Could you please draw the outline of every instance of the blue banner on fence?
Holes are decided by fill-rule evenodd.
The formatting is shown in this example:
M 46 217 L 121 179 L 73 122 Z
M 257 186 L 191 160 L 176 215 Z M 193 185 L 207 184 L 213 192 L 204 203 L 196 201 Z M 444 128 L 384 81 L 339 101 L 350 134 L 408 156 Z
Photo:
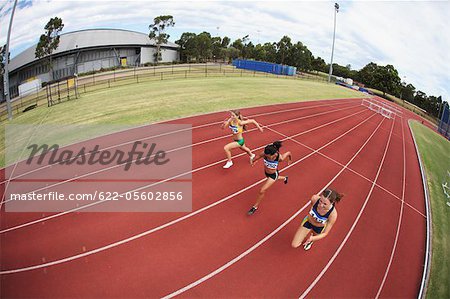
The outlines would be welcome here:
M 439 124 L 438 131 L 448 139 L 450 140 L 450 112 L 449 105 L 446 103 L 444 103 L 443 111 L 441 117 Z
M 271 73 L 279 75 L 285 75 L 292 76 L 296 74 L 296 67 L 260 61 L 249 60 L 235 59 L 231 64 L 237 68 L 244 69 L 255 71 Z

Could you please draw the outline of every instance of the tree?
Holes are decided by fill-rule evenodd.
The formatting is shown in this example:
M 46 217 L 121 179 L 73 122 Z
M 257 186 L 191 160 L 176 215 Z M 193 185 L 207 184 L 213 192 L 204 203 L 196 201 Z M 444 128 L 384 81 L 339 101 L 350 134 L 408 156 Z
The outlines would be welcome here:
M 277 62 L 281 64 L 284 64 L 286 56 L 288 55 L 289 48 L 292 46 L 291 39 L 287 36 L 283 36 L 280 41 L 276 44 L 277 48 Z
M 365 66 L 358 72 L 357 81 L 358 81 L 370 87 L 376 87 L 374 86 L 375 78 L 375 74 L 379 66 L 375 63 L 371 62 Z
M 415 89 L 415 87 L 411 84 L 407 84 L 402 90 L 402 99 L 412 103 L 414 99 Z
M 206 32 L 203 32 L 196 36 L 196 43 L 198 51 L 198 58 L 202 61 L 206 62 L 207 60 L 211 58 L 212 54 L 212 41 L 210 33 Z
M 180 45 L 180 59 L 185 62 L 190 62 L 193 58 L 197 58 L 198 54 L 196 35 L 195 33 L 188 32 L 184 32 L 181 36 L 179 40 L 175 41 L 176 44 Z
M 229 37 L 225 36 L 222 40 L 222 48 L 227 48 L 229 45 L 231 41 Z
M 333 74 L 339 77 L 348 78 L 352 77 L 351 76 L 351 72 L 347 66 L 345 66 L 345 67 L 335 63 L 333 63 Z
M 413 103 L 417 106 L 422 108 L 422 106 L 423 108 L 427 97 L 426 93 L 422 92 L 423 91 L 418 90 L 415 95 L 414 98 Z
M 401 80 L 399 76 L 398 77 L 398 72 L 393 65 L 385 65 L 387 66 L 382 66 L 378 68 L 376 77 L 377 81 L 376 83 L 381 91 L 383 91 L 384 97 L 387 93 L 394 94 L 398 94 L 398 90 L 401 83 Z
M 221 60 L 224 58 L 223 54 L 224 54 L 222 46 L 222 41 L 220 37 L 213 37 L 212 39 L 211 37 L 212 45 L 212 54 L 215 62 L 217 59 Z
M 400 77 L 398 76 L 398 72 L 393 65 L 379 66 L 375 63 L 371 62 L 363 68 L 357 73 L 356 78 L 359 82 L 363 83 L 368 86 L 379 90 L 383 92 L 384 96 L 388 93 L 395 95 L 403 94 L 402 86 Z M 405 94 L 405 100 L 406 98 L 406 92 Z
M 442 102 L 442 100 L 440 96 L 439 97 L 433 96 L 429 96 L 428 99 L 426 107 L 424 109 L 428 111 L 431 114 L 436 117 L 438 117 L 439 113 L 439 109 Z
M 265 51 L 266 60 L 267 62 L 271 62 L 275 63 L 277 58 L 277 52 L 276 43 L 266 43 L 263 45 L 264 53 Z
M 243 57 L 246 58 L 254 58 L 254 55 L 255 47 L 251 41 L 249 42 L 244 44 L 243 53 Z
M 290 46 L 288 50 L 288 54 L 285 60 L 285 64 L 297 67 L 297 69 L 304 71 L 307 71 L 312 69 L 312 62 L 313 58 L 312 54 L 307 47 L 300 42 L 298 42 L 295 44 Z
M 311 66 L 313 70 L 324 72 L 327 72 L 327 65 L 325 61 L 320 57 L 315 58 L 313 57 L 312 59 Z
M 155 62 L 158 63 L 162 59 L 161 52 L 161 45 L 167 43 L 170 36 L 169 34 L 165 33 L 166 27 L 173 27 L 175 24 L 171 15 L 164 15 L 154 18 L 153 24 L 149 25 L 150 32 L 148 38 L 156 40 L 156 47 L 157 47 L 155 55 Z
M 266 61 L 266 53 L 264 48 L 261 44 L 257 44 L 254 49 L 253 53 L 253 57 L 255 60 L 262 61 Z
M 242 40 L 242 39 L 238 38 L 240 39 L 236 39 L 231 45 L 232 48 L 233 46 L 233 48 L 238 50 L 239 51 L 239 55 L 237 55 L 243 57 L 243 52 L 244 44 Z
M 45 29 L 45 33 L 41 35 L 35 51 L 35 57 L 39 59 L 46 58 L 45 63 L 50 67 L 51 71 L 51 76 L 53 79 L 53 69 L 52 58 L 51 54 L 58 48 L 60 40 L 59 34 L 62 30 L 64 26 L 61 18 L 55 17 L 51 18 L 44 28 Z
M 231 46 L 227 48 L 227 56 L 229 60 L 230 63 L 232 59 L 235 59 L 239 57 L 240 53 L 240 51 L 232 46 Z

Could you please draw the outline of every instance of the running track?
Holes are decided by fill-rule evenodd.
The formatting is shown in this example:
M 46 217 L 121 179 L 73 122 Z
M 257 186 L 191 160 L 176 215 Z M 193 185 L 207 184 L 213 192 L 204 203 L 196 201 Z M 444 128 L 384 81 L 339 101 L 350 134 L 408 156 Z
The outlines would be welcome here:
M 249 218 L 246 213 L 253 203 L 264 178 L 261 162 L 251 167 L 246 156 L 235 150 L 234 166 L 227 170 L 221 169 L 224 162 L 223 145 L 229 141 L 229 132 L 220 130 L 217 124 L 228 115 L 224 112 L 176 120 L 167 123 L 188 123 L 193 125 L 193 209 L 191 213 L 85 213 L 75 212 L 62 214 L 22 213 L 5 213 L 3 201 L 1 215 L 1 296 L 6 298 L 82 298 L 115 297 L 119 298 L 194 297 L 262 297 L 279 298 L 362 297 L 366 298 L 417 297 L 422 276 L 425 251 L 426 223 L 424 195 L 417 157 L 407 121 L 418 117 L 404 110 L 402 118 L 386 119 L 362 106 L 359 99 L 338 100 L 295 103 L 243 109 L 243 115 L 254 117 L 266 127 L 263 134 L 253 129 L 245 134 L 246 142 L 253 150 L 261 150 L 267 143 L 279 139 L 285 139 L 282 150 L 290 150 L 295 158 L 292 164 L 279 167 L 291 178 L 288 185 L 277 183 L 268 192 L 257 213 Z M 290 247 L 293 235 L 309 208 L 309 197 L 330 185 L 346 195 L 337 207 L 339 218 L 329 236 L 317 243 L 308 252 Z M 145 138 L 146 127 L 142 127 L 125 134 L 100 138 L 105 147 Z M 1 185 L 3 194 L 6 183 L 3 178 Z M 43 176 L 50 169 L 39 169 Z M 88 168 L 83 175 L 91 177 Z M 60 174 L 66 178 L 75 174 Z

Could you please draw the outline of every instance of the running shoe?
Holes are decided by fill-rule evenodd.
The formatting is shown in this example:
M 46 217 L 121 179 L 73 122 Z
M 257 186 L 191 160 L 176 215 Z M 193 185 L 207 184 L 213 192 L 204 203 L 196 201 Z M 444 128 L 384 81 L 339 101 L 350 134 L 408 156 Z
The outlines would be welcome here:
M 253 206 L 252 207 L 247 213 L 247 215 L 251 216 L 252 215 L 257 211 L 257 208 Z
M 251 154 L 250 159 L 250 164 L 253 164 L 253 159 L 257 156 L 255 154 Z
M 231 161 L 227 161 L 227 163 L 222 167 L 225 169 L 226 169 L 230 168 L 233 164 L 233 162 Z
M 314 242 L 309 242 L 304 245 L 304 250 L 306 251 L 310 249 L 313 243 Z
M 288 182 L 288 176 L 286 176 L 284 180 L 284 184 L 287 184 Z

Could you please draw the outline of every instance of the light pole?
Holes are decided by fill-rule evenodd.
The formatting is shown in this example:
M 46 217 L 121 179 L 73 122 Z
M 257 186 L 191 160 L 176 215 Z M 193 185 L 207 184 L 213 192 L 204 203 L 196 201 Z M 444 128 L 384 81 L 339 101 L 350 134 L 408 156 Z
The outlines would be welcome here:
M 9 71 L 8 67 L 9 61 L 9 44 L 12 25 L 13 18 L 17 2 L 17 0 L 15 0 L 10 20 L 8 31 L 6 46 L 5 52 L 4 75 L 4 90 L 7 106 L 8 116 L 8 120 L 12 120 L 11 102 L 10 98 L 9 87 Z
M 329 71 L 328 81 L 329 83 L 331 82 L 332 68 L 333 61 L 334 47 L 335 41 L 336 23 L 336 14 L 338 13 L 339 9 L 339 4 L 337 3 L 335 3 L 334 8 L 335 6 L 334 22 L 334 26 L 333 39 L 332 48 L 331 59 Z

